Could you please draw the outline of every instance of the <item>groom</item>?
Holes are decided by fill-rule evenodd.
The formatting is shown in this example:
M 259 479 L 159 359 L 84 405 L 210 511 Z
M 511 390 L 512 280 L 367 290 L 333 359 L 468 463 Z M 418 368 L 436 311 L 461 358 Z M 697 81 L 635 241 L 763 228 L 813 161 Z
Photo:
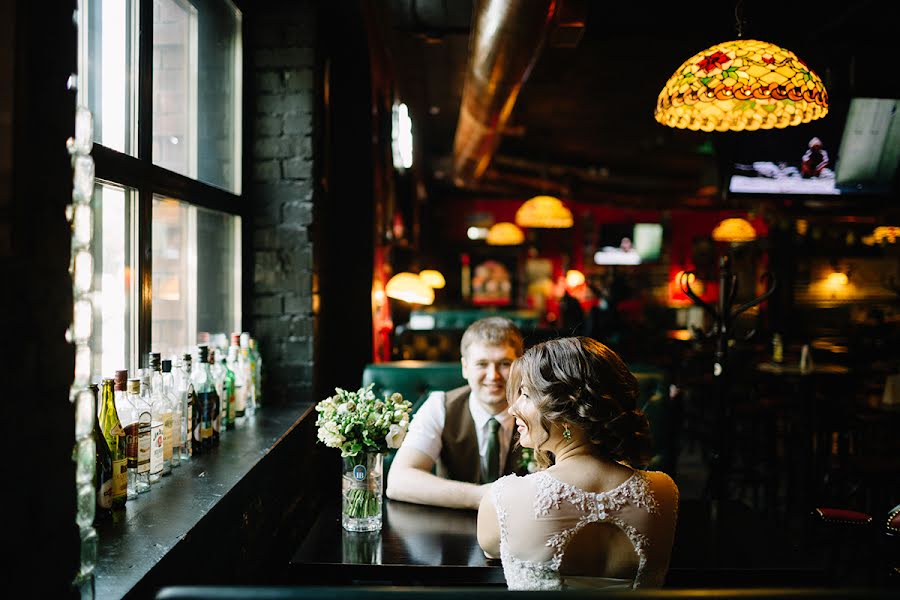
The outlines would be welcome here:
M 513 322 L 503 317 L 488 317 L 475 322 L 464 332 L 461 342 L 461 358 L 462 372 L 469 385 L 445 392 L 432 392 L 414 416 L 408 434 L 392 462 L 387 481 L 386 494 L 391 499 L 445 507 L 477 509 L 491 482 L 500 476 L 515 472 L 522 473 L 520 450 L 516 444 L 514 419 L 507 411 L 506 383 L 511 363 L 523 353 L 523 337 Z

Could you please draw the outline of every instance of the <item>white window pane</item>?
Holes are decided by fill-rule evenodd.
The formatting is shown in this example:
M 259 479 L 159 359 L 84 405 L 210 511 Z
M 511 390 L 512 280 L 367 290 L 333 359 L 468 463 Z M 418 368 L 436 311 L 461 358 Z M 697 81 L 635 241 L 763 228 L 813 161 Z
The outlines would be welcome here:
M 178 200 L 156 197 L 153 202 L 152 245 L 152 351 L 160 352 L 165 356 L 178 356 L 185 352 L 193 352 L 200 332 L 229 334 L 240 329 L 241 282 L 240 277 L 240 217 L 195 207 Z
M 94 117 L 94 135 L 97 142 L 120 152 L 136 155 L 137 116 L 135 87 L 137 82 L 136 71 L 137 45 L 137 2 L 132 0 L 82 0 L 79 4 L 79 65 L 78 102 L 90 109 Z
M 93 198 L 94 228 L 92 247 L 95 280 L 93 286 L 94 320 L 90 345 L 93 351 L 92 376 L 96 379 L 114 376 L 115 370 L 136 368 L 134 361 L 134 343 L 136 339 L 136 316 L 135 305 L 138 281 L 134 261 L 132 223 L 134 190 L 101 183 L 96 186 Z
M 191 352 L 196 341 L 196 274 L 197 266 L 196 243 L 196 211 L 190 205 L 171 199 L 154 197 L 152 211 L 152 301 L 151 350 L 166 356 L 178 356 L 185 352 Z
M 236 193 L 240 193 L 240 136 L 241 60 L 240 13 L 230 2 L 218 0 L 154 0 L 153 81 L 153 162 L 165 168 Z

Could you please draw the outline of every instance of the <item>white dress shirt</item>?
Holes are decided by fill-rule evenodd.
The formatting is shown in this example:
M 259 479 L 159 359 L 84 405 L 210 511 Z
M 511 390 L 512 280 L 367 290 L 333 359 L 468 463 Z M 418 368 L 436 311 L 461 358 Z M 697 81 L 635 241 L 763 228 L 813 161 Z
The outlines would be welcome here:
M 445 391 L 436 391 L 431 393 L 413 417 L 406 437 L 402 443 L 423 452 L 437 463 L 442 449 L 442 434 L 446 420 Z M 482 473 L 486 472 L 487 437 L 489 433 L 488 420 L 492 417 L 499 422 L 500 450 L 500 473 L 504 470 L 515 423 L 514 418 L 505 410 L 497 414 L 490 413 L 469 395 L 468 406 L 475 426 L 482 469 Z

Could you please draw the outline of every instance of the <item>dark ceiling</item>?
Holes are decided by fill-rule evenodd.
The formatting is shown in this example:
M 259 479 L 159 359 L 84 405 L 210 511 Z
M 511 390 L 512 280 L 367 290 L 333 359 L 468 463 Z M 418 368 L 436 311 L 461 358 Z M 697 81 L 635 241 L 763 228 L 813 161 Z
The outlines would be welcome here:
M 498 146 L 485 173 L 475 181 L 454 182 L 452 158 L 469 53 L 471 22 L 481 3 L 464 0 L 382 0 L 378 5 L 401 99 L 410 105 L 424 178 L 440 196 L 462 191 L 482 195 L 515 196 L 544 190 L 592 202 L 620 202 L 709 205 L 723 202 L 718 168 L 728 148 L 766 138 L 777 143 L 779 132 L 708 133 L 674 130 L 657 124 L 653 117 L 657 94 L 667 79 L 684 60 L 712 44 L 737 37 L 736 10 L 741 15 L 743 37 L 768 41 L 791 49 L 821 76 L 829 90 L 831 109 L 825 120 L 842 121 L 851 96 L 900 97 L 896 68 L 898 12 L 896 0 L 803 3 L 743 2 L 641 2 L 559 1 L 574 14 L 583 17 L 584 26 L 577 43 L 544 44 L 520 90 Z

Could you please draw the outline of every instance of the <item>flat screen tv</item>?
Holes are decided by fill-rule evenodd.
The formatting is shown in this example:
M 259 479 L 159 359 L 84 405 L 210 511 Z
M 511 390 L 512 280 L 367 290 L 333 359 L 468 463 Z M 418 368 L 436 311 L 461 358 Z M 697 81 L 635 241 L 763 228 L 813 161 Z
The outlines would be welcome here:
M 594 263 L 600 265 L 634 265 L 658 261 L 662 252 L 663 232 L 663 226 L 659 223 L 614 223 L 601 225 L 599 229 L 599 239 L 598 248 L 594 256 Z
M 893 188 L 900 154 L 900 99 L 852 98 L 845 119 L 830 115 L 819 121 L 784 129 L 744 133 L 732 149 L 727 190 L 732 194 L 829 195 L 861 194 L 866 195 L 879 195 L 890 193 Z

